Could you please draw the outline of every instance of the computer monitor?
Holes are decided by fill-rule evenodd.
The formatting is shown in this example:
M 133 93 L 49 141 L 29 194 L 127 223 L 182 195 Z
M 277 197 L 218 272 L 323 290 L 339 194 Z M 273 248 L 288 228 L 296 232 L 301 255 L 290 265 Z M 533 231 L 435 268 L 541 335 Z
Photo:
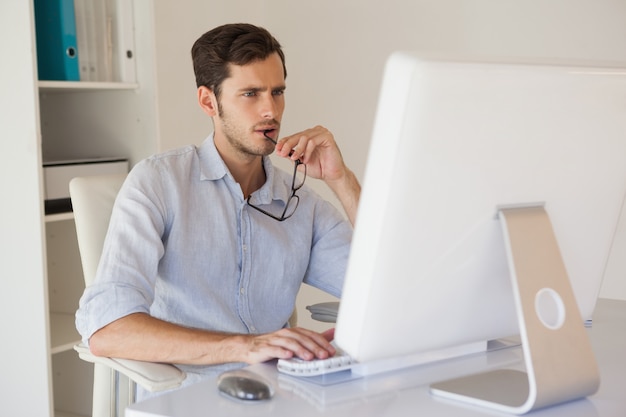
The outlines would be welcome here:
M 409 354 L 511 335 L 519 331 L 506 247 L 497 207 L 541 203 L 549 216 L 582 319 L 591 319 L 626 190 L 626 70 L 606 67 L 459 62 L 424 59 L 415 54 L 399 52 L 391 56 L 385 69 L 347 272 L 336 328 L 336 343 L 360 362 Z

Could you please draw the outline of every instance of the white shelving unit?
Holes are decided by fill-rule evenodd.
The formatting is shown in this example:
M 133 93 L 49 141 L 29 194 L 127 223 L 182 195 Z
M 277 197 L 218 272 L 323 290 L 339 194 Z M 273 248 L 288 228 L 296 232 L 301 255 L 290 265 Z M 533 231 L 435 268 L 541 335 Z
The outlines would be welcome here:
M 158 150 L 158 132 L 154 70 L 154 18 L 152 0 L 132 0 L 132 27 L 137 82 L 74 82 L 38 80 L 33 0 L 26 2 L 10 2 L 2 11 L 0 34 L 14 41 L 0 44 L 0 51 L 7 56 L 13 56 L 12 65 L 2 72 L 0 105 L 4 137 L 0 141 L 0 152 L 7 158 L 0 168 L 0 185 L 3 193 L 11 197 L 12 204 L 0 204 L 0 218 L 3 233 L 12 236 L 12 241 L 4 240 L 0 251 L 8 286 L 0 297 L 0 307 L 3 332 L 21 340 L 14 344 L 4 346 L 3 353 L 9 362 L 1 377 L 3 414 L 15 415 L 71 417 L 91 415 L 93 365 L 79 359 L 72 347 L 81 340 L 75 328 L 74 316 L 84 285 L 72 213 L 44 215 L 44 181 L 42 164 L 47 161 L 116 156 L 127 158 L 131 165 Z
M 74 315 L 70 313 L 60 313 L 50 312 L 51 342 L 51 354 L 59 353 L 71 350 L 80 341 L 80 337 L 75 329 Z
M 73 213 L 69 212 L 65 212 L 63 213 L 59 213 L 46 215 L 45 217 L 45 221 L 46 223 L 51 222 L 67 220 L 71 220 L 75 217 L 73 217 Z
M 82 82 L 60 81 L 38 81 L 38 87 L 40 92 L 65 92 L 109 90 L 134 90 L 139 88 L 139 84 L 133 83 L 107 82 Z

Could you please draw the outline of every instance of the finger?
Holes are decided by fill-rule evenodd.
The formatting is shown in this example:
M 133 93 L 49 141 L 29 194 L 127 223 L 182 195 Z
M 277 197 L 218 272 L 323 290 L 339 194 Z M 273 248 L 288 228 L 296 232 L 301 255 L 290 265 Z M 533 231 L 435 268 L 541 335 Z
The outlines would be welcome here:
M 281 139 L 277 148 L 278 154 L 284 157 L 287 157 L 293 160 L 301 159 L 304 156 L 308 141 L 309 141 L 309 137 L 305 134 L 300 133 L 292 136 Z
M 305 135 L 301 135 L 298 139 L 297 143 L 292 149 L 291 160 L 303 159 L 304 157 L 309 144 L 310 144 L 310 137 Z
M 284 153 L 284 155 L 290 155 L 291 151 L 295 149 L 299 149 L 301 154 L 306 147 L 308 142 L 312 139 L 319 135 L 321 130 L 323 132 L 324 129 L 319 126 L 315 126 L 317 127 L 307 129 L 303 131 L 295 133 L 291 135 L 285 137 L 279 140 L 279 145 L 276 149 Z
M 304 157 L 306 151 L 301 149 L 297 146 L 296 146 L 288 153 L 288 157 L 293 160 L 299 160 L 303 162 Z
M 334 340 L 335 332 L 335 328 L 331 328 L 321 333 L 324 338 L 328 341 L 330 342 Z
M 292 329 L 284 329 L 279 332 L 281 339 L 277 342 L 280 347 L 291 350 L 293 354 L 305 360 L 310 360 L 316 358 L 324 359 L 334 355 L 336 352 L 334 348 L 329 342 L 325 336 L 316 332 L 301 328 L 294 328 Z
M 314 157 L 317 149 L 319 145 L 316 141 L 315 138 L 310 138 L 312 139 L 308 141 L 306 148 L 302 154 L 301 158 L 299 159 L 304 163 L 309 163 L 314 161 Z M 319 158 L 319 154 L 318 152 L 318 156 Z
M 299 343 L 316 357 L 319 358 L 326 358 L 335 354 L 336 350 L 330 343 L 329 334 L 322 334 L 305 329 L 296 328 L 296 331 L 303 335 L 305 339 L 299 339 Z

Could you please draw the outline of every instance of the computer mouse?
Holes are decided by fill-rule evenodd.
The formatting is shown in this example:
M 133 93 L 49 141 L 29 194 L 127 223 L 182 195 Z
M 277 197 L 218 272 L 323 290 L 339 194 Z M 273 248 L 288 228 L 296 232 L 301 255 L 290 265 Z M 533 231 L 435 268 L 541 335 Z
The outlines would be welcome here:
M 221 374 L 218 378 L 217 382 L 218 390 L 222 393 L 232 398 L 247 401 L 259 401 L 272 399 L 273 394 L 273 390 L 270 384 L 260 376 L 250 371 L 239 369 L 241 370 L 228 371 Z

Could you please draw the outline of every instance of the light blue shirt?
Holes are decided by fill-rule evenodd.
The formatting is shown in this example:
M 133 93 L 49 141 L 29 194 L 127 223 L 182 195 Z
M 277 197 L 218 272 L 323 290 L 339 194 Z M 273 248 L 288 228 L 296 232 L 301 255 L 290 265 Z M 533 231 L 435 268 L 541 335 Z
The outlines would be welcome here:
M 294 307 L 297 293 L 302 281 L 338 297 L 341 293 L 352 233 L 351 225 L 340 212 L 305 185 L 297 193 L 300 198 L 298 209 L 291 218 L 280 223 L 247 205 L 242 192 L 218 154 L 211 135 L 200 147 L 189 146 L 148 158 L 134 167 L 121 189 L 114 207 L 95 283 L 84 291 L 76 317 L 77 328 L 86 344 L 95 331 L 124 316 L 139 312 L 189 327 L 226 332 L 250 334 L 270 332 L 285 327 Z M 267 182 L 252 195 L 252 203 L 271 213 L 280 214 L 291 192 L 292 175 L 274 167 L 268 157 L 263 159 Z

